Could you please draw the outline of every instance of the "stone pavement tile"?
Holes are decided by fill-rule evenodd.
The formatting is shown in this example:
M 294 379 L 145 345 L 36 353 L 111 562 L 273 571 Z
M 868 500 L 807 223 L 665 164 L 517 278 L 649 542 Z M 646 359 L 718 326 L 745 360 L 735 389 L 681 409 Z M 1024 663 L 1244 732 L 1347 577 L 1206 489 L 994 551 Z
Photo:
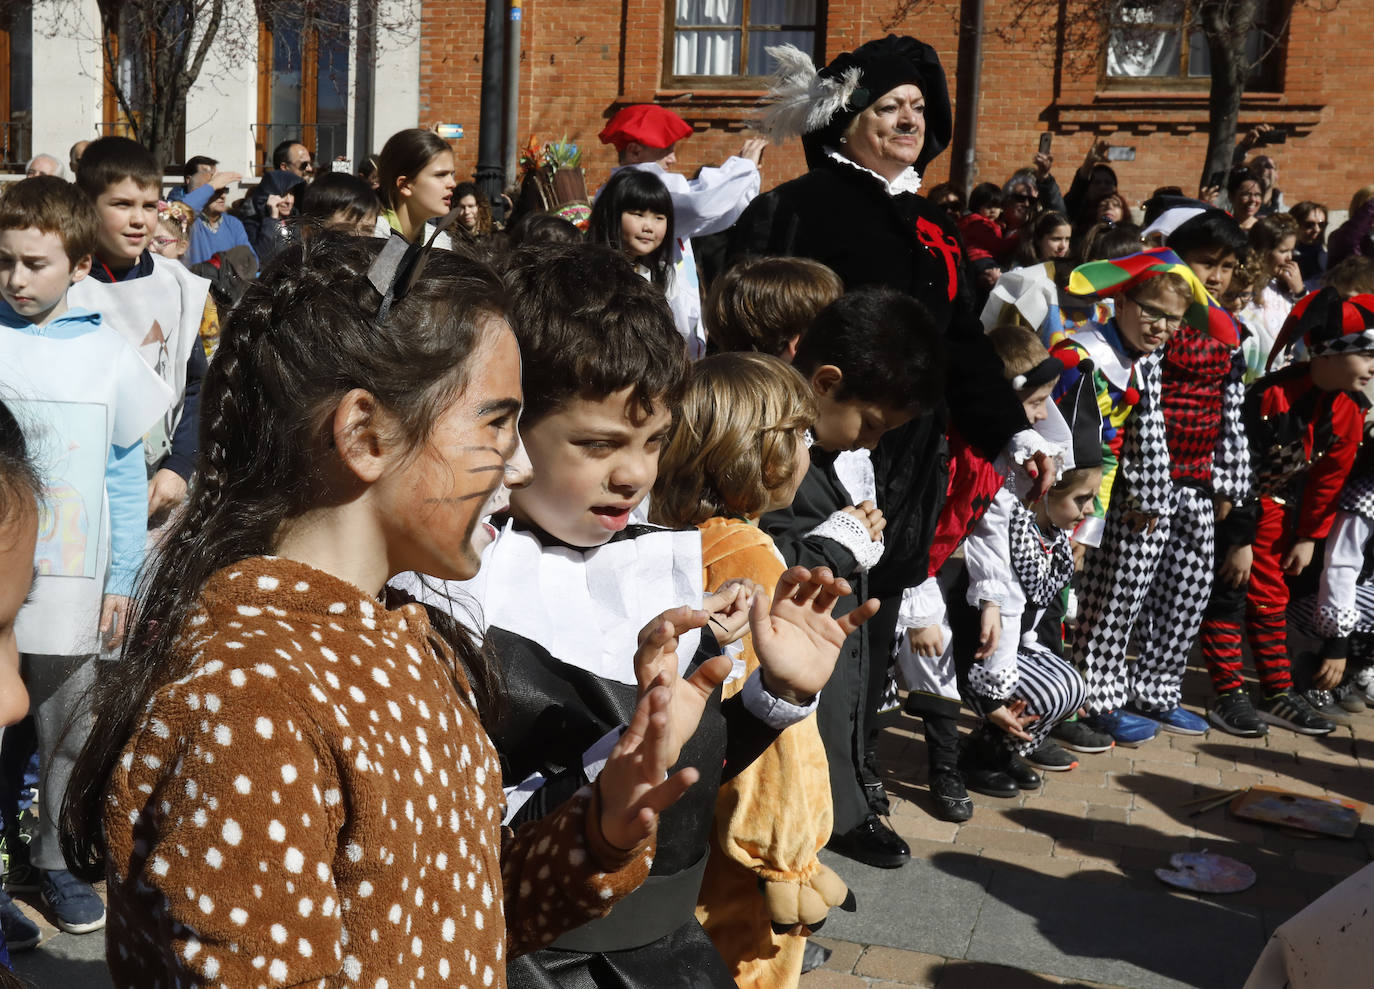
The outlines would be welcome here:
M 1046 797 L 1060 798 L 1091 803 L 1127 807 L 1131 804 L 1131 796 L 1129 792 L 1113 788 L 1110 784 L 1106 786 L 1080 786 L 1071 781 L 1061 782 L 1057 779 L 1049 783 L 1045 791 Z M 1069 777 L 1075 775 L 1070 772 Z
M 1308 873 L 1345 878 L 1369 864 L 1367 857 L 1356 858 L 1303 851 L 1297 851 L 1293 856 L 1293 862 L 1295 867 Z
M 1040 975 L 1005 966 L 952 960 L 945 968 L 943 976 L 938 984 L 938 989 L 986 989 L 994 986 L 998 989 L 1043 989 L 1043 987 L 1064 985 L 1061 979 Z
M 1016 818 L 1021 812 L 1020 807 L 1014 806 L 1005 807 L 995 805 L 984 807 L 978 807 L 971 822 L 978 826 L 1016 832 L 1025 831 L 1025 826 Z
M 992 870 L 972 852 L 948 845 L 932 845 L 898 871 L 872 868 L 823 850 L 820 858 L 837 872 L 857 895 L 857 912 L 831 911 L 825 927 L 826 937 L 870 945 L 919 950 L 947 957 L 963 957 L 985 896 L 985 887 Z
M 998 963 L 1057 975 L 1147 989 L 1232 989 L 1242 983 L 1263 943 L 1260 913 L 1124 886 L 1097 883 L 1088 896 L 1075 879 L 1055 879 L 1020 870 L 994 870 L 966 957 L 970 960 Z
M 999 849 L 984 849 L 980 857 L 991 868 L 996 869 L 999 865 L 1014 866 L 1038 872 L 1045 875 L 1063 877 L 1076 876 L 1084 871 L 1084 865 L 1080 860 L 1039 855 L 1030 855 Z
M 956 823 L 942 821 L 932 816 L 922 808 L 916 813 L 893 814 L 889 821 L 895 831 L 910 843 L 912 839 L 944 842 L 948 843 L 954 841 L 960 826 Z
M 1129 810 L 1125 807 L 1100 804 L 1088 804 L 1085 815 L 1088 820 L 1114 821 L 1123 823 L 1127 822 Z
M 1081 818 L 1063 813 L 1057 806 L 1050 804 L 1042 808 L 1028 808 L 1015 815 L 1031 832 L 1044 835 L 1056 840 L 1087 839 L 1091 837 L 1093 822 L 1085 817 Z
M 1181 836 L 1163 834 L 1154 830 L 1130 824 L 1121 824 L 1114 822 L 1094 822 L 1092 839 L 1103 844 L 1114 844 L 1130 848 L 1161 849 L 1178 850 L 1185 846 L 1186 839 Z
M 1057 840 L 1052 855 L 1056 858 L 1075 860 L 1085 867 L 1092 867 L 1100 865 L 1113 866 L 1120 860 L 1123 850 L 1122 845 L 1085 840 Z
M 1094 755 L 1073 752 L 1074 757 L 1079 760 L 1079 766 L 1067 772 L 1056 773 L 1049 777 L 1052 781 L 1080 786 L 1105 786 L 1108 778 L 1108 770 L 1093 763 Z
M 1197 754 L 1194 750 L 1175 748 L 1167 744 L 1162 744 L 1162 740 L 1158 738 L 1149 744 L 1142 746 L 1130 753 L 1129 757 L 1132 763 L 1157 763 L 1193 765 L 1196 761 Z
M 1192 836 L 1195 832 L 1194 824 L 1184 815 L 1171 814 L 1154 807 L 1129 810 L 1128 822 L 1132 825 L 1151 828 L 1163 834 L 1172 835 Z
M 1025 832 L 1011 832 L 989 827 L 979 826 L 975 823 L 962 827 L 955 839 L 955 847 L 968 846 L 980 849 L 994 848 L 1025 854 L 1036 854 L 1051 855 L 1055 840 L 1047 835 Z M 974 822 L 978 819 L 975 813 Z
M 944 957 L 914 951 L 878 946 L 872 946 L 865 950 L 854 968 L 854 973 L 865 977 L 879 979 L 904 985 L 927 986 L 933 987 L 939 983 L 946 961 Z
M 823 969 L 818 969 L 802 976 L 798 984 L 805 989 L 868 989 L 869 983 L 863 978 L 849 974 L 845 974 Z
M 825 937 L 815 936 L 811 940 L 822 946 L 831 950 L 831 955 L 822 967 L 828 970 L 846 973 L 852 972 L 854 966 L 865 947 L 861 944 Z

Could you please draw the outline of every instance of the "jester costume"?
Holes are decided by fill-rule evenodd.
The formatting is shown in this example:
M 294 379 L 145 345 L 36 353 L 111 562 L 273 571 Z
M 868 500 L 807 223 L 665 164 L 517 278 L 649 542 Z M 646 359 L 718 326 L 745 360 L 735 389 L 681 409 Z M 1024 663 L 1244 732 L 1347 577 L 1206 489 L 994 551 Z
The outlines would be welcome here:
M 1187 657 L 1209 596 L 1213 563 L 1214 494 L 1235 503 L 1247 489 L 1248 458 L 1240 425 L 1243 361 L 1238 352 L 1239 333 L 1232 319 L 1212 301 L 1194 273 L 1166 248 L 1083 266 L 1075 274 L 1075 288 L 1122 293 L 1168 270 L 1186 280 L 1193 297 L 1182 324 L 1161 350 L 1135 365 L 1145 382 L 1144 395 L 1120 431 L 1123 463 L 1114 509 L 1107 514 L 1100 548 L 1087 559 L 1080 587 L 1078 619 L 1070 640 L 1070 654 L 1083 671 L 1090 689 L 1086 709 L 1091 716 L 1116 710 L 1128 701 L 1144 712 L 1162 714 L 1178 707 Z M 1153 518 L 1155 524 L 1136 533 L 1125 521 L 1128 510 Z M 1133 629 L 1140 648 L 1133 664 L 1126 659 Z
M 1318 540 L 1328 535 L 1337 511 L 1337 501 L 1355 461 L 1369 404 L 1360 392 L 1324 391 L 1314 381 L 1306 361 L 1267 375 L 1249 389 L 1242 413 L 1253 467 L 1253 498 L 1233 511 L 1218 531 L 1217 560 L 1223 562 L 1235 547 L 1251 546 L 1253 559 L 1249 580 L 1236 588 L 1218 579 L 1202 626 L 1203 653 L 1216 691 L 1220 695 L 1241 689 L 1241 630 L 1244 623 L 1263 691 L 1268 699 L 1292 688 L 1286 626 L 1289 591 L 1281 565 L 1282 556 L 1299 540 Z M 1300 339 L 1312 357 L 1374 351 L 1374 296 L 1362 295 L 1343 302 L 1335 289 L 1326 289 L 1302 299 L 1294 308 L 1275 345 L 1271 359 Z

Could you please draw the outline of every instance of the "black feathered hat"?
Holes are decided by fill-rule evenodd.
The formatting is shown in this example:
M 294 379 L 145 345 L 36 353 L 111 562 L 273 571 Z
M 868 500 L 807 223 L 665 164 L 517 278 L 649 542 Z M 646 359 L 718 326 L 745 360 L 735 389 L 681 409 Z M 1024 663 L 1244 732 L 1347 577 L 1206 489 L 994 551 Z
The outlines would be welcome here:
M 840 55 L 818 72 L 807 54 L 788 44 L 765 49 L 779 64 L 759 129 L 777 141 L 793 136 L 801 136 L 808 165 L 813 167 L 824 158 L 825 147 L 838 148 L 843 134 L 855 117 L 892 89 L 909 83 L 919 87 L 926 102 L 924 144 L 915 164 L 919 172 L 948 146 L 952 131 L 952 112 L 944 70 L 935 49 L 913 37 L 888 35 Z

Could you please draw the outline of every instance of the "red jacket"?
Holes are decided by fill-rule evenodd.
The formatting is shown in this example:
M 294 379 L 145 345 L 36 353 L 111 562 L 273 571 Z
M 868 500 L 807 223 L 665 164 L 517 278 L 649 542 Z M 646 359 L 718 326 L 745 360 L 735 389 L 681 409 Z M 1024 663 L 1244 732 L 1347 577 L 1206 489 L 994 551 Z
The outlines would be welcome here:
M 948 435 L 950 453 L 949 478 L 945 502 L 937 519 L 936 530 L 929 554 L 929 576 L 934 576 L 961 542 L 968 536 L 985 513 L 1006 479 L 991 462 L 978 453 L 951 426 Z
M 1001 259 L 1015 251 L 1020 241 L 1019 233 L 1004 234 L 1002 224 L 976 213 L 971 213 L 959 220 L 959 228 L 968 252 L 979 250 L 985 251 L 993 258 Z

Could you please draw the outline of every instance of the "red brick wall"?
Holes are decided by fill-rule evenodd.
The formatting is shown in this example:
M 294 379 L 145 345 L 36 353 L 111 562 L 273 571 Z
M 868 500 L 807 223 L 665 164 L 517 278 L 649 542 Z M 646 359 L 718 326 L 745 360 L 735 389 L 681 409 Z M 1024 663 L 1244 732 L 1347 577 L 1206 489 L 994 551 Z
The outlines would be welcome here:
M 1027 25 L 1015 38 L 1003 37 L 1003 0 L 988 0 L 978 127 L 978 179 L 999 181 L 1032 158 L 1041 132 L 1053 131 L 1057 174 L 1065 188 L 1096 133 L 1137 149 L 1137 161 L 1118 166 L 1123 192 L 1136 205 L 1159 185 L 1196 186 L 1206 146 L 1206 92 L 1131 92 L 1101 87 L 1094 53 L 1061 52 L 1040 40 L 1052 32 L 1058 4 L 1043 4 L 1045 22 Z M 687 118 L 697 132 L 678 148 L 678 168 L 688 174 L 701 165 L 718 162 L 739 148 L 757 92 L 694 90 L 690 96 L 662 88 L 664 0 L 528 0 L 524 7 L 520 104 L 521 144 L 532 133 L 545 140 L 567 136 L 584 147 L 588 184 L 595 189 L 614 163 L 614 153 L 595 138 L 607 118 L 625 103 L 663 100 Z M 1242 109 L 1241 128 L 1265 121 L 1284 124 L 1298 133 L 1287 144 L 1271 147 L 1288 203 L 1316 197 L 1341 210 L 1356 189 L 1374 180 L 1374 165 L 1365 165 L 1367 94 L 1374 89 L 1374 51 L 1361 41 L 1364 25 L 1357 3 L 1343 3 L 1326 12 L 1300 3 L 1294 11 L 1283 62 L 1281 94 L 1249 94 Z M 482 0 L 425 4 L 422 27 L 421 120 L 463 123 L 467 136 L 456 143 L 460 174 L 470 173 L 476 164 L 483 20 Z M 829 0 L 825 49 L 831 56 L 884 32 L 897 0 Z M 954 93 L 959 3 L 955 0 L 926 0 L 896 30 L 920 36 L 941 51 Z M 795 176 L 804 168 L 798 143 L 769 150 L 765 159 L 765 186 Z M 927 185 L 948 177 L 948 154 L 929 166 Z M 1068 17 L 1081 17 L 1083 0 L 1068 0 Z

